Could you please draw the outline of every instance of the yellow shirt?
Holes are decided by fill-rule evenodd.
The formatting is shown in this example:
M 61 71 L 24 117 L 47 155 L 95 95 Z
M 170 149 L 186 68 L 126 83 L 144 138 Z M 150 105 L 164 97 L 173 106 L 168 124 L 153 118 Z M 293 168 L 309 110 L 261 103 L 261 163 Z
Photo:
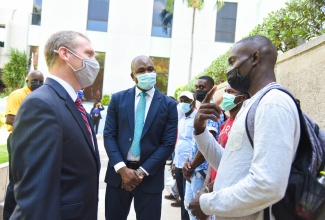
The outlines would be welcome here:
M 10 115 L 14 115 L 15 117 L 17 113 L 21 103 L 31 91 L 26 85 L 24 88 L 18 89 L 14 91 L 8 96 L 7 101 L 5 116 Z M 12 130 L 12 126 L 7 124 L 7 129 L 10 133 Z

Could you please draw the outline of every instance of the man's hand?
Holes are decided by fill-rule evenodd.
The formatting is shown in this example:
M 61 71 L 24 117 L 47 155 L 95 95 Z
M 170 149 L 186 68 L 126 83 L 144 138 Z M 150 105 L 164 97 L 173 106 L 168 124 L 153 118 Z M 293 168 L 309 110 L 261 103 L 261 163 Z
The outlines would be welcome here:
M 210 103 L 216 90 L 217 86 L 215 85 L 207 94 L 200 107 L 195 117 L 194 122 L 194 126 L 195 134 L 197 135 L 202 134 L 204 130 L 208 119 L 212 120 L 216 122 L 219 120 L 221 113 L 222 115 L 222 110 L 218 105 L 214 103 Z
M 142 178 L 139 176 L 135 170 L 127 168 L 128 167 L 123 167 L 117 172 L 121 175 L 122 181 L 122 187 L 126 189 L 128 191 L 132 191 L 142 182 Z
M 189 182 L 191 183 L 191 177 L 194 171 L 194 169 L 192 169 L 191 164 L 189 161 L 188 157 L 184 164 L 182 169 L 184 178 Z
M 201 209 L 199 201 L 200 196 L 205 192 L 202 190 L 200 190 L 196 197 L 195 198 L 195 199 L 190 202 L 188 207 L 192 214 L 199 220 L 206 220 L 209 216 L 204 214 Z

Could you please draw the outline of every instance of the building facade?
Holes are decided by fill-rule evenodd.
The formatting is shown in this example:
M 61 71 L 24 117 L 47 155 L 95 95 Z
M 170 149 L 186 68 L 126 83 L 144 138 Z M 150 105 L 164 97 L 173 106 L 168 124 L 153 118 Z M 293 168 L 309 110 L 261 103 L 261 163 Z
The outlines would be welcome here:
M 0 0 L 0 69 L 8 60 L 7 54 L 10 48 L 16 48 L 27 53 L 34 68 L 39 70 L 47 76 L 48 72 L 43 53 L 45 42 L 52 33 L 62 30 L 75 30 L 86 34 L 91 40 L 101 66 L 101 71 L 94 85 L 85 90 L 86 99 L 90 101 L 98 94 L 111 94 L 135 85 L 130 76 L 130 62 L 136 55 L 146 55 L 152 57 L 155 63 L 158 75 L 158 88 L 168 95 L 173 95 L 176 88 L 181 85 L 187 83 L 189 79 L 203 71 L 211 62 L 224 53 L 237 41 L 248 34 L 257 24 L 262 22 L 269 12 L 279 9 L 285 5 L 286 0 L 271 1 L 267 0 L 233 0 L 225 1 L 225 5 L 217 12 L 214 0 L 206 0 L 203 9 L 195 13 L 193 36 L 192 34 L 193 10 L 182 0 L 175 0 L 172 14 L 165 10 L 165 0 L 23 0 Z M 190 61 L 191 47 L 193 51 L 192 63 L 190 72 Z

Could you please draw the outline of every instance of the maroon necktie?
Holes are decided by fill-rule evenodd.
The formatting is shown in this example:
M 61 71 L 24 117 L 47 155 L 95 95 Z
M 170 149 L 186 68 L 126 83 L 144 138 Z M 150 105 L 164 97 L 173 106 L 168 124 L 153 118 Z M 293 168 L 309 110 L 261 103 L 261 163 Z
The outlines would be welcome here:
M 92 134 L 90 126 L 88 121 L 86 112 L 81 102 L 81 100 L 78 96 L 75 102 L 76 105 L 78 109 L 81 114 L 83 119 L 85 122 L 87 128 L 89 132 L 90 137 L 92 141 L 93 147 L 94 147 L 93 135 Z

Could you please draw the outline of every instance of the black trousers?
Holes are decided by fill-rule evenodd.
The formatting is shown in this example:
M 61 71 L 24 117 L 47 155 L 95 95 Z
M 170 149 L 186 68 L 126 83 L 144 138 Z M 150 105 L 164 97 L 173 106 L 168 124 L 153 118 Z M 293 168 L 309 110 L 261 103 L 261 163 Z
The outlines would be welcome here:
M 9 159 L 9 183 L 7 187 L 5 200 L 4 204 L 3 215 L 3 220 L 8 220 L 12 214 L 16 206 L 16 202 L 14 196 L 14 185 L 11 170 L 11 148 L 10 143 L 11 133 L 10 133 L 7 140 L 7 147 Z
M 93 115 L 92 120 L 93 125 L 96 135 L 98 132 L 98 128 L 100 120 L 100 118 L 98 117 L 94 117 Z
M 185 188 L 186 179 L 183 177 L 183 173 L 181 168 L 175 168 L 176 183 L 178 188 L 180 199 L 181 197 L 181 220 L 189 220 L 189 216 L 187 211 L 184 206 L 184 202 Z

